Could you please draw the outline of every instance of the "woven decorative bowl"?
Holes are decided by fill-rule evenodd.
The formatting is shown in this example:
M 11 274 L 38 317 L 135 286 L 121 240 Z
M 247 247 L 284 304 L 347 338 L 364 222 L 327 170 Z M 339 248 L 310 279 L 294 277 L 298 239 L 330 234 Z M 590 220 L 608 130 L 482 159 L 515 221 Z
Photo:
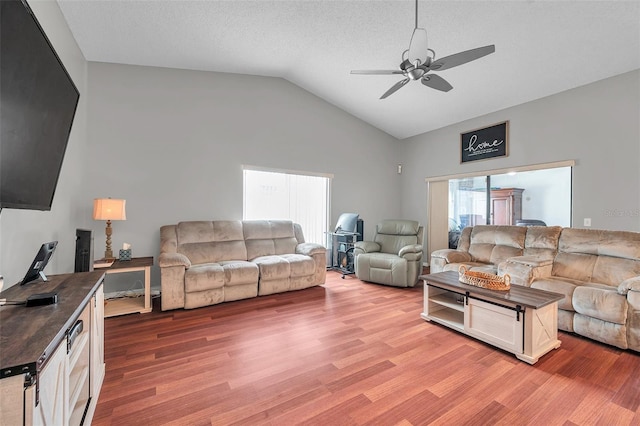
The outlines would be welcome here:
M 488 273 L 475 271 L 468 271 L 465 265 L 460 265 L 459 272 L 459 281 L 466 284 L 492 290 L 506 291 L 510 289 L 510 276 L 507 274 L 501 277 L 500 276 Z

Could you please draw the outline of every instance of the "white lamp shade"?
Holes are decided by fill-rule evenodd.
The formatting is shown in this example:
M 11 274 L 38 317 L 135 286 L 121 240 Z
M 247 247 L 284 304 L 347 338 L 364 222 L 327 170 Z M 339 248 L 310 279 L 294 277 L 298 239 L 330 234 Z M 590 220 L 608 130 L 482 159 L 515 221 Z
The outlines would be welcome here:
M 106 199 L 94 199 L 93 220 L 126 220 L 126 212 L 125 210 L 126 200 L 120 199 L 113 199 L 110 198 Z

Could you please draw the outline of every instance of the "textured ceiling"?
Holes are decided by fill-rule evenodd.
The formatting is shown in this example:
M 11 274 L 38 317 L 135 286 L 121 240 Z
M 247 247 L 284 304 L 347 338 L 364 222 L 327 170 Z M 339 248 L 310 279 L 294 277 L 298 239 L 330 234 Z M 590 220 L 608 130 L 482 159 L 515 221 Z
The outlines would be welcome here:
M 402 52 L 408 47 L 414 26 L 415 12 L 413 1 L 211 1 L 57 0 L 86 60 L 93 61 L 282 77 L 372 125 L 400 139 L 640 68 L 640 1 L 420 1 L 418 25 L 427 29 L 430 46 L 439 57 L 494 43 L 496 52 L 479 60 L 438 73 L 452 84 L 454 89 L 447 93 L 436 91 L 413 81 L 385 100 L 377 99 L 402 76 L 350 75 L 351 69 L 394 69 L 400 64 Z

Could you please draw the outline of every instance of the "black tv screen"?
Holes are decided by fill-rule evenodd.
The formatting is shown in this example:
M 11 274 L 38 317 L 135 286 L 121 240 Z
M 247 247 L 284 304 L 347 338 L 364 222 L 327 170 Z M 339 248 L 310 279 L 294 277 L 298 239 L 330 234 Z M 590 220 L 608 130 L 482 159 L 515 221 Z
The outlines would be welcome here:
M 50 211 L 79 97 L 79 92 L 27 3 L 20 0 L 0 0 L 0 208 L 11 208 Z

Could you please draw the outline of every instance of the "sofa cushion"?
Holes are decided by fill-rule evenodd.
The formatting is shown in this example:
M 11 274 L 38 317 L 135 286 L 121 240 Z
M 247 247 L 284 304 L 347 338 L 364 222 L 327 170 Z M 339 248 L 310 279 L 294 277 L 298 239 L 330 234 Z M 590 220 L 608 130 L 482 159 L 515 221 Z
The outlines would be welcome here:
M 590 282 L 597 257 L 597 256 L 591 254 L 577 253 L 573 253 L 559 252 L 554 260 L 552 271 L 552 276 L 562 277 L 584 282 Z
M 279 256 L 263 256 L 253 259 L 253 260 L 259 268 L 260 280 L 268 280 L 288 278 L 291 270 L 290 263 L 285 259 Z
M 524 253 L 525 256 L 536 256 L 540 258 L 552 259 L 557 252 L 559 238 L 563 228 L 559 226 L 532 226 L 527 228 L 527 231 L 525 240 Z
M 247 260 L 247 254 L 242 231 L 243 227 L 241 221 L 192 221 L 179 223 L 176 228 L 177 238 L 177 251 L 188 257 L 192 264 L 198 264 L 215 263 L 227 260 Z
M 561 234 L 559 244 L 559 251 L 564 252 L 581 253 L 597 255 L 601 255 L 638 260 L 640 259 L 640 233 L 624 231 L 613 231 L 571 228 L 564 228 Z
M 236 261 L 226 261 L 220 262 L 225 274 L 225 285 L 229 286 L 249 284 L 256 284 L 256 289 L 259 275 L 259 270 L 257 264 L 246 261 L 238 260 Z
M 553 275 L 563 276 L 588 282 L 597 282 L 613 286 L 617 286 L 626 279 L 640 274 L 640 233 L 629 232 L 565 228 L 561 234 L 559 242 L 559 253 L 554 262 Z
M 211 264 L 195 265 L 185 271 L 185 280 L 184 285 L 186 293 L 221 288 L 225 285 L 225 275 L 223 267 L 219 264 L 215 263 L 209 263 Z
M 558 309 L 569 311 L 575 311 L 573 304 L 573 294 L 576 288 L 584 283 L 579 281 L 554 277 L 535 278 L 531 285 L 531 288 L 535 288 L 561 294 L 565 297 L 558 302 Z
M 640 275 L 640 261 L 623 258 L 605 256 L 601 255 L 596 260 L 593 271 L 592 281 L 606 284 L 610 286 L 616 287 L 627 279 Z
M 625 324 L 627 316 L 627 306 L 626 297 L 617 293 L 616 289 L 611 288 L 605 285 L 583 285 L 575 288 L 573 295 L 573 306 L 575 311 L 586 316 L 600 319 L 607 322 L 611 322 L 619 324 Z
M 378 234 L 395 235 L 403 235 L 408 236 L 415 235 L 418 233 L 420 225 L 417 221 L 405 220 L 382 220 L 376 227 L 376 231 Z
M 215 241 L 232 241 L 243 240 L 243 230 L 241 221 L 222 221 L 191 221 L 178 223 L 176 232 L 177 234 L 178 244 L 199 243 Z
M 510 257 L 519 256 L 523 254 L 525 240 L 527 227 L 509 226 L 481 225 L 477 225 L 472 228 L 470 238 L 470 242 L 468 250 L 474 262 L 490 263 L 496 265 Z
M 279 257 L 284 259 L 289 263 L 290 267 L 290 277 L 300 277 L 312 275 L 315 273 L 315 262 L 311 257 L 303 255 L 297 254 L 284 254 Z
M 476 262 L 487 263 L 491 263 L 491 254 L 495 245 L 488 243 L 472 243 L 469 247 L 469 253 L 472 257 L 472 260 Z
M 292 221 L 276 221 L 278 220 L 262 221 L 257 220 L 253 221 L 243 221 L 244 238 L 247 251 L 247 260 L 253 260 L 262 256 L 267 256 L 291 253 L 295 253 L 295 251 L 298 241 L 295 236 L 294 227 Z
M 287 291 L 291 289 L 307 288 L 312 285 L 314 275 L 316 266 L 315 261 L 310 257 L 297 254 L 284 254 L 273 256 L 264 256 L 253 259 L 260 271 L 259 294 L 265 295 Z

